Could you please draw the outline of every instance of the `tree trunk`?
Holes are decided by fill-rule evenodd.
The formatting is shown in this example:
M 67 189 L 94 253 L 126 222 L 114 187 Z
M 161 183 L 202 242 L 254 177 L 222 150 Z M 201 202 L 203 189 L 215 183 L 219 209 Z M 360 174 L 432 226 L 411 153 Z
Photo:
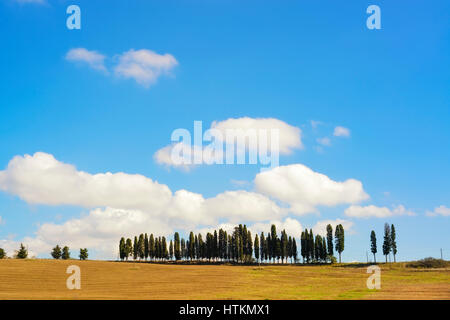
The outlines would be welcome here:
M 373 256 L 374 254 L 374 262 L 376 265 L 376 257 L 374 252 Z
M 341 252 L 339 252 L 339 263 L 341 263 Z

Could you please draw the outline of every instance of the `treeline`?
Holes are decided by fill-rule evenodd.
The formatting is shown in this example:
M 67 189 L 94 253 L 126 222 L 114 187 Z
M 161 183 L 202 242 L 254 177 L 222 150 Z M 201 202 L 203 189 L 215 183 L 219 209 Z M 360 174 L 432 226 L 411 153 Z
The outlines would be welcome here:
M 207 233 L 204 241 L 202 234 L 195 234 L 191 231 L 188 239 L 181 238 L 178 232 L 175 232 L 173 239 L 167 240 L 164 236 L 160 237 L 145 233 L 130 239 L 121 238 L 119 244 L 119 260 L 127 260 L 131 258 L 135 260 L 168 261 L 172 260 L 199 261 L 214 261 L 244 263 L 261 262 L 296 263 L 298 259 L 298 250 L 295 237 L 287 234 L 284 229 L 279 235 L 274 224 L 266 235 L 262 231 L 260 235 L 256 234 L 253 238 L 251 233 L 245 225 L 236 226 L 231 234 L 222 229 Z M 332 225 L 327 225 L 327 238 L 318 235 L 314 236 L 312 230 L 305 229 L 301 235 L 301 253 L 304 263 L 323 263 L 336 261 L 333 255 L 333 232 Z M 336 250 L 339 254 L 339 260 L 344 248 L 344 229 L 342 225 L 337 225 L 334 240 Z

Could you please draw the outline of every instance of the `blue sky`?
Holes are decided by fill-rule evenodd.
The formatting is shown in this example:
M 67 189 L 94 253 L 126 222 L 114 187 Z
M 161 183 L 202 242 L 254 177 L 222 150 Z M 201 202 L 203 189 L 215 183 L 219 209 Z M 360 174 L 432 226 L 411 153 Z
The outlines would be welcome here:
M 206 129 L 214 122 L 245 117 L 278 119 L 300 130 L 303 147 L 280 157 L 280 166 L 301 164 L 337 182 L 353 179 L 360 181 L 370 198 L 356 203 L 347 201 L 331 206 L 316 205 L 315 212 L 286 214 L 273 220 L 295 219 L 304 227 L 313 227 L 320 221 L 341 219 L 351 224 L 343 257 L 345 261 L 366 260 L 370 230 L 377 231 L 380 252 L 384 222 L 395 223 L 398 235 L 399 260 L 407 260 L 439 255 L 439 249 L 450 255 L 449 215 L 450 207 L 450 84 L 450 5 L 449 1 L 377 2 L 359 1 L 210 1 L 76 1 L 81 9 L 82 30 L 67 30 L 66 25 L 68 1 L 47 1 L 43 3 L 24 3 L 14 0 L 0 1 L 0 70 L 0 169 L 5 172 L 12 158 L 41 152 L 53 156 L 58 162 L 75 166 L 76 170 L 96 174 L 105 172 L 139 174 L 165 185 L 174 193 L 181 189 L 210 198 L 232 189 L 261 193 L 253 181 L 260 171 L 259 165 L 203 165 L 188 171 L 157 164 L 154 153 L 169 144 L 172 131 L 180 127 L 193 131 L 193 120 L 201 120 Z M 50 199 L 30 201 L 30 185 L 15 176 L 0 186 L 0 240 L 8 250 L 26 239 L 39 256 L 48 258 L 47 247 L 55 241 L 43 225 L 61 226 L 73 220 L 89 216 L 91 211 L 114 206 L 107 202 L 69 202 L 54 205 Z M 116 73 L 116 68 L 131 49 L 171 56 L 178 62 L 154 78 L 154 82 L 144 84 Z M 391 216 L 362 218 L 344 214 L 351 205 L 389 207 Z M 101 56 L 105 70 L 96 69 L 84 61 L 67 59 L 68 51 L 80 47 Z M 381 7 L 381 30 L 368 30 L 366 9 L 371 3 Z M 44 191 L 51 178 L 36 175 L 33 187 Z M 109 249 L 92 246 L 91 251 L 102 258 L 115 258 Z M 349 137 L 337 137 L 332 134 L 338 125 L 350 129 Z M 184 218 L 197 230 L 214 226 L 191 221 L 186 211 Z M 250 224 L 269 222 L 256 217 L 257 213 L 240 222 Z M 61 239 L 76 249 L 81 235 Z M 331 146 L 320 145 L 316 139 L 329 138 Z M 405 208 L 403 215 L 393 213 L 399 204 Z M 217 222 L 226 223 L 227 215 L 217 215 Z M 283 206 L 269 191 L 264 195 Z M 434 216 L 426 215 L 442 205 Z M 314 129 L 310 121 L 320 122 Z M 152 216 L 153 212 L 143 210 L 145 215 Z M 107 239 L 115 234 L 105 231 Z M 125 233 L 138 230 L 131 226 Z M 186 231 L 180 225 L 173 230 Z M 235 180 L 247 182 L 237 186 Z M 163 227 L 160 232 L 173 232 Z

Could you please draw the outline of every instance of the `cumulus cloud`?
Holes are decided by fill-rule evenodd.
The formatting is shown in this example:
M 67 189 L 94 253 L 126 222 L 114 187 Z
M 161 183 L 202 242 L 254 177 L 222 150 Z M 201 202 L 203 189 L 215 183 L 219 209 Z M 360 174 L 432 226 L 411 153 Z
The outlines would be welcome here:
M 134 79 L 137 83 L 145 87 L 147 87 L 156 82 L 161 75 L 168 74 L 174 67 L 178 65 L 178 61 L 170 54 L 161 55 L 153 51 L 145 49 L 137 50 L 131 49 L 118 57 L 118 64 L 114 67 L 115 74 L 121 77 Z
M 202 146 L 191 144 L 191 141 L 175 142 L 160 149 L 154 154 L 154 158 L 157 163 L 165 166 L 179 168 L 188 171 L 196 165 L 204 164 L 208 165 L 222 163 L 227 163 L 226 154 L 229 149 L 234 151 L 236 158 L 236 163 L 241 155 L 249 163 L 249 157 L 245 157 L 246 152 L 254 154 L 261 162 L 261 153 L 273 156 L 273 152 L 281 154 L 291 154 L 294 150 L 303 148 L 301 137 L 301 129 L 278 119 L 270 118 L 257 118 L 244 117 L 240 118 L 232 118 L 222 121 L 214 121 L 209 129 L 204 132 L 203 141 L 210 141 L 213 143 Z M 277 130 L 278 136 L 278 146 L 276 143 L 272 144 L 271 137 L 271 129 Z M 210 134 L 215 138 L 208 139 L 205 137 Z M 187 156 L 189 161 L 182 160 Z M 193 161 L 200 158 L 199 162 Z M 267 150 L 266 154 L 261 150 Z
M 88 64 L 91 68 L 102 71 L 106 71 L 107 70 L 104 64 L 105 56 L 95 51 L 90 51 L 84 48 L 75 48 L 68 51 L 66 55 L 66 60 L 74 62 L 80 62 Z
M 363 206 L 353 205 L 345 210 L 345 215 L 349 217 L 360 218 L 369 218 L 373 217 L 378 218 L 383 218 L 395 216 L 404 216 L 402 215 L 412 216 L 416 214 L 411 211 L 406 209 L 403 205 L 399 205 L 392 208 L 394 209 L 390 209 L 386 207 L 378 207 L 373 205 Z
M 178 61 L 172 55 L 167 53 L 162 55 L 147 49 L 136 50 L 132 49 L 121 54 L 115 56 L 116 63 L 113 67 L 114 73 L 117 77 L 129 79 L 133 79 L 139 84 L 147 88 L 156 82 L 159 77 L 170 74 L 171 70 L 178 65 Z M 106 74 L 109 73 L 105 65 L 106 56 L 95 51 L 91 51 L 84 48 L 76 48 L 68 51 L 65 58 L 69 61 L 74 62 L 84 63 L 94 69 L 102 71 Z
M 264 232 L 265 236 L 269 232 L 270 232 L 272 224 L 276 226 L 277 231 L 278 235 L 282 230 L 286 230 L 287 234 L 296 237 L 294 238 L 299 238 L 303 229 L 302 224 L 298 220 L 288 217 L 282 221 L 278 220 L 273 220 L 263 223 L 254 223 L 247 228 L 254 234 Z
M 318 173 L 303 165 L 299 164 L 292 164 L 294 165 L 283 166 L 257 174 L 254 183 L 257 191 L 261 193 L 279 200 L 290 205 L 290 211 L 297 214 L 303 214 L 317 211 L 316 206 L 334 206 L 342 204 L 355 203 L 368 199 L 369 197 L 365 192 L 360 181 L 353 179 L 349 179 L 343 182 L 338 182 L 331 179 L 324 174 Z
M 341 137 L 349 137 L 350 135 L 350 130 L 347 128 L 340 126 L 336 126 L 334 130 L 334 136 Z
M 443 205 L 437 207 L 432 211 L 427 211 L 426 215 L 431 217 L 434 216 L 450 216 L 450 209 Z

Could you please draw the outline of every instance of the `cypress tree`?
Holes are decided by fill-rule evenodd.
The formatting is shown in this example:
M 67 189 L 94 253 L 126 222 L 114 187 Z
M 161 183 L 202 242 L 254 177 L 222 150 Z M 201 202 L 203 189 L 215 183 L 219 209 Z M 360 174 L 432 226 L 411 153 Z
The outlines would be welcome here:
M 138 256 L 140 260 L 141 260 L 145 258 L 145 250 L 144 235 L 142 234 L 140 234 L 138 242 Z
M 191 230 L 189 237 L 188 257 L 189 257 L 191 261 L 192 261 L 194 257 L 195 247 L 195 238 L 193 233 Z
M 153 235 L 154 234 L 151 234 L 149 240 L 149 256 L 151 260 L 155 259 L 156 255 L 155 239 Z
M 133 251 L 133 247 L 132 240 L 129 238 L 127 238 L 125 248 L 126 252 L 125 250 L 125 257 L 128 262 L 129 255 L 130 256 L 131 256 Z
M 174 253 L 174 249 L 172 240 L 170 240 L 169 253 L 169 259 L 172 260 Z
M 277 253 L 277 236 L 276 227 L 273 223 L 271 226 L 271 253 L 273 261 L 274 262 L 275 262 L 275 258 L 278 256 Z
M 122 259 L 122 262 L 125 258 L 125 240 L 123 236 L 120 240 L 119 247 L 119 255 L 121 261 Z
M 70 258 L 70 253 L 69 248 L 70 247 L 64 246 L 62 250 L 61 258 L 65 260 L 71 259 Z
M 133 248 L 133 259 L 136 260 L 139 254 L 138 247 L 138 241 L 136 236 L 134 237 Z
M 265 233 L 261 232 L 260 243 L 259 248 L 260 246 L 260 258 L 262 261 L 266 260 L 265 251 L 265 239 L 264 234 Z
M 255 236 L 254 244 L 254 248 L 255 258 L 257 262 L 260 262 L 259 257 L 260 259 L 260 243 L 259 238 L 257 233 Z
M 331 225 L 332 224 L 328 224 L 326 228 L 327 234 L 327 244 L 328 254 L 330 257 L 331 259 L 331 255 L 332 257 L 334 253 L 333 250 L 333 229 Z
M 144 254 L 145 260 L 147 260 L 149 256 L 149 241 L 147 233 L 145 233 L 144 240 Z
M 180 240 L 179 233 L 177 232 L 175 232 L 174 237 L 174 250 L 175 260 L 177 261 L 181 259 L 181 255 Z
M 293 241 L 292 248 L 294 260 L 295 264 L 297 261 L 297 247 L 295 237 L 293 237 Z
M 396 262 L 397 247 L 396 240 L 396 233 L 394 225 L 392 223 L 391 228 L 391 248 L 393 253 L 394 263 Z
M 6 251 L 2 248 L 0 248 L 0 259 L 2 259 L 6 258 L 7 254 L 6 256 Z
M 371 251 L 374 257 L 374 263 L 376 263 L 377 244 L 376 241 L 376 235 L 374 230 L 372 230 L 371 233 L 370 237 L 371 245 Z
M 341 254 L 344 250 L 344 229 L 341 223 L 336 228 L 335 234 L 336 246 L 335 248 L 336 250 L 339 254 L 339 263 L 341 263 Z
M 281 233 L 280 248 L 280 252 L 282 263 L 284 263 L 284 262 L 285 257 L 287 261 L 287 251 L 288 241 L 287 236 L 285 231 L 284 229 Z
M 305 231 L 302 231 L 301 236 L 301 254 L 303 261 L 304 264 L 307 256 L 306 239 L 306 232 L 305 234 L 306 228 Z
M 385 223 L 384 228 L 384 234 L 383 251 L 383 255 L 385 255 L 386 261 L 387 264 L 387 257 L 389 254 L 391 250 L 391 232 L 389 224 Z

